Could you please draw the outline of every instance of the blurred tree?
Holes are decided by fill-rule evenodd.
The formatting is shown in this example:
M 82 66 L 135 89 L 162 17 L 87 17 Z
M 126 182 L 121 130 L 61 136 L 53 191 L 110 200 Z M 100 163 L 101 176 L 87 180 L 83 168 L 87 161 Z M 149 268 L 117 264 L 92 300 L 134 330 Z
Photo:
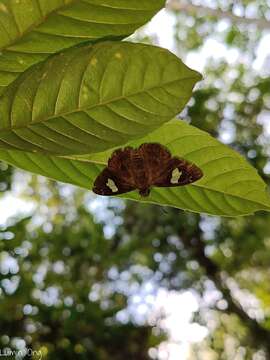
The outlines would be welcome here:
M 204 341 L 196 345 L 190 359 L 266 360 L 270 358 L 270 287 L 269 282 L 270 240 L 269 215 L 261 214 L 244 218 L 227 219 L 201 216 L 172 209 L 127 202 L 125 207 L 119 202 L 109 204 L 100 224 L 96 223 L 87 206 L 95 200 L 80 190 L 32 176 L 23 195 L 36 202 L 36 211 L 32 218 L 11 220 L 1 228 L 0 299 L 0 347 L 26 346 L 41 350 L 48 359 L 68 358 L 97 359 L 149 359 L 148 350 L 164 339 L 164 334 L 152 331 L 151 326 L 137 323 L 127 316 L 119 322 L 119 314 L 127 307 L 131 289 L 147 279 L 150 273 L 157 286 L 178 291 L 192 289 L 198 293 L 204 303 L 194 319 L 208 328 L 209 334 Z M 174 48 L 183 59 L 192 53 L 199 55 L 208 40 L 214 40 L 225 47 L 225 56 L 205 58 L 204 79 L 181 117 L 217 137 L 242 153 L 258 170 L 265 181 L 269 183 L 269 131 L 270 91 L 269 66 L 254 67 L 258 45 L 269 30 L 269 0 L 255 0 L 221 1 L 216 0 L 211 2 L 169 1 L 168 6 L 174 19 Z M 11 187 L 11 170 L 1 163 L 0 186 L 4 191 Z M 209 291 L 216 294 L 215 300 L 205 304 L 204 298 Z M 142 30 L 135 36 L 146 41 L 152 41 Z M 112 233 L 112 237 L 103 236 L 106 229 Z
M 3 194 L 11 189 L 12 175 L 12 167 L 5 163 L 1 162 L 0 163 L 0 192 L 1 196 Z
M 156 207 L 145 207 L 130 203 L 125 212 L 124 230 L 139 240 L 148 233 L 148 240 L 159 244 L 155 250 L 162 255 L 162 260 L 153 266 L 160 270 L 163 261 L 166 261 L 166 254 L 172 252 L 177 255 L 173 263 L 167 266 L 161 282 L 169 281 L 168 287 L 175 289 L 196 289 L 202 296 L 208 291 L 209 279 L 214 287 L 221 295 L 206 313 L 203 307 L 197 316 L 210 330 L 209 340 L 197 347 L 193 358 L 200 359 L 270 359 L 269 285 L 266 279 L 269 274 L 269 215 L 261 214 L 246 218 L 228 219 L 212 218 L 190 214 L 181 213 L 173 209 L 167 209 L 165 214 Z M 200 4 L 176 0 L 169 2 L 168 7 L 175 13 L 175 46 L 182 57 L 186 57 L 191 51 L 200 51 L 210 39 L 226 46 L 226 55 L 231 52 L 233 58 L 221 56 L 205 59 L 204 82 L 196 91 L 188 107 L 180 116 L 196 126 L 211 133 L 243 154 L 256 168 L 265 181 L 269 184 L 269 132 L 268 128 L 270 88 L 269 66 L 255 69 L 254 64 L 257 54 L 258 44 L 270 30 L 269 1 L 213 1 L 210 8 L 206 2 Z M 158 218 L 155 234 L 151 230 Z M 208 350 L 207 355 L 203 355 L 204 345 Z M 172 247 L 170 242 L 173 237 L 174 242 Z M 229 340 L 230 346 L 225 346 Z
M 94 222 L 91 214 L 82 207 L 77 207 L 72 220 L 67 206 L 63 213 L 64 200 L 57 202 L 60 206 L 53 219 L 45 221 L 38 226 L 34 225 L 31 217 L 16 221 L 0 229 L 1 245 L 0 282 L 1 286 L 0 299 L 1 325 L 0 347 L 16 348 L 25 347 L 40 351 L 50 359 L 120 359 L 127 357 L 135 360 L 148 358 L 148 348 L 157 345 L 164 336 L 154 336 L 149 326 L 139 326 L 129 321 L 124 324 L 117 321 L 116 314 L 126 306 L 127 296 L 117 289 L 117 285 L 110 280 L 110 269 L 117 263 L 119 268 L 127 268 L 129 260 L 113 248 L 113 243 L 104 237 L 102 227 Z M 56 191 L 57 185 L 52 183 L 51 188 Z

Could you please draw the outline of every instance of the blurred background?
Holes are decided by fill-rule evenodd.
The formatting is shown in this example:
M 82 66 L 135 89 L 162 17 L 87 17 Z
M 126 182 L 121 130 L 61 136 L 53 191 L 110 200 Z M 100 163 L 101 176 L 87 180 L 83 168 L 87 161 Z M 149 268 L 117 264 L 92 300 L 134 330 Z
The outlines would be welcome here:
M 25 358 L 41 359 L 142 360 L 150 359 L 171 360 L 268 360 L 270 356 L 270 214 L 258 213 L 254 216 L 235 218 L 221 218 L 189 213 L 175 209 L 113 199 L 97 198 L 93 193 L 26 173 L 0 162 L 0 351 L 16 351 L 9 358 L 23 359 L 25 349 L 32 349 Z M 210 133 L 245 156 L 269 185 L 270 169 L 270 4 L 270 0 L 169 0 L 166 9 L 162 11 L 147 25 L 128 40 L 155 44 L 169 49 L 179 56 L 189 66 L 203 73 L 204 79 L 195 89 L 193 97 L 180 118 Z

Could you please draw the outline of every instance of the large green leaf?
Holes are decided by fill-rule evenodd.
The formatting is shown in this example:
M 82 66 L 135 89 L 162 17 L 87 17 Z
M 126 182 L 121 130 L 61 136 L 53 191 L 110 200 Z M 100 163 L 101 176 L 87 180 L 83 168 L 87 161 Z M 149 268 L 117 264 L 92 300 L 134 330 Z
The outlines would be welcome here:
M 132 147 L 144 142 L 158 142 L 164 144 L 171 150 L 172 154 L 184 157 L 202 168 L 204 175 L 201 180 L 191 185 L 172 188 L 153 188 L 149 197 L 141 199 L 137 192 L 129 193 L 122 197 L 130 199 L 170 206 L 192 211 L 224 216 L 233 216 L 249 214 L 259 210 L 265 210 L 270 211 L 270 198 L 266 191 L 266 186 L 254 168 L 250 166 L 246 160 L 233 150 L 219 142 L 204 132 L 179 120 L 175 120 L 164 125 L 139 141 L 131 142 Z M 106 164 L 111 151 L 96 154 L 63 158 L 30 153 L 25 153 L 21 151 L 8 151 L 0 150 L 0 158 L 20 168 L 58 180 L 91 189 L 94 179 Z
M 98 152 L 122 144 L 146 134 L 168 121 L 181 111 L 191 96 L 194 85 L 202 77 L 198 73 L 188 68 L 175 55 L 164 49 L 148 45 L 123 42 L 106 42 L 71 49 L 56 55 L 29 69 L 10 85 L 0 101 L 0 147 L 57 154 L 78 154 Z
M 136 29 L 144 24 L 165 5 L 165 0 L 41 0 L 0 0 L 0 93 L 21 73 L 32 65 L 61 50 L 87 41 L 95 41 L 106 38 L 123 38 L 133 33 Z

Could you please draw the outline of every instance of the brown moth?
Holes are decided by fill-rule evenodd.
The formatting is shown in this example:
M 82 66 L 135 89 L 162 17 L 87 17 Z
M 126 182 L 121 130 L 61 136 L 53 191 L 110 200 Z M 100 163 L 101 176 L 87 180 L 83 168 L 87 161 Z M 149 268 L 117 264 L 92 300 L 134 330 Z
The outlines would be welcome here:
M 93 190 L 96 194 L 107 196 L 117 195 L 129 192 L 138 189 L 141 196 L 145 197 L 149 195 L 152 186 L 161 187 L 171 187 L 187 185 L 199 180 L 204 175 L 200 168 L 184 159 L 177 157 L 173 157 L 166 147 L 157 143 L 143 143 L 140 147 L 135 149 L 128 147 L 114 151 L 108 162 L 108 166 L 98 175 L 94 183 Z

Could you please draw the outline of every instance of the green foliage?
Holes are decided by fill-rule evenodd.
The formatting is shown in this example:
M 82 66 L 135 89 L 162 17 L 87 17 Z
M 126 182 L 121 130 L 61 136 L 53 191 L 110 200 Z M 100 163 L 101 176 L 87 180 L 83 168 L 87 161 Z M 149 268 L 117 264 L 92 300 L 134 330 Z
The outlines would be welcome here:
M 2 148 L 13 148 L 28 151 L 34 151 L 61 154 L 91 153 L 108 149 L 150 132 L 179 113 L 190 98 L 193 86 L 200 79 L 200 75 L 187 67 L 175 56 L 166 50 L 152 46 L 122 42 L 105 42 L 92 46 L 75 48 L 53 57 L 26 72 L 12 84 L 1 98 L 0 111 L 1 116 L 0 135 Z
M 228 216 L 249 214 L 259 210 L 270 210 L 269 198 L 266 192 L 264 183 L 253 168 L 238 154 L 222 144 L 204 132 L 179 120 L 174 120 L 137 141 L 128 144 L 135 147 L 142 142 L 157 142 L 165 144 L 175 156 L 179 154 L 192 162 L 196 163 L 204 171 L 204 177 L 199 181 L 187 187 L 163 188 L 153 188 L 149 197 L 143 201 L 163 205 L 167 205 L 192 211 Z M 29 171 L 61 181 L 78 185 L 87 189 L 91 188 L 96 177 L 106 163 L 111 153 L 111 150 L 103 153 L 66 158 L 54 156 L 47 156 L 16 151 L 10 151 L 0 150 L 0 157 L 9 163 Z M 135 193 L 129 193 L 122 197 L 130 199 L 141 200 L 139 195 Z
M 131 34 L 138 28 L 147 22 L 158 11 L 164 6 L 164 0 L 123 0 L 107 0 L 103 1 L 97 0 L 42 0 L 38 1 L 32 0 L 14 1 L 0 0 L 0 30 L 1 34 L 0 47 L 2 54 L 0 58 L 0 93 L 4 92 L 5 88 L 21 73 L 34 64 L 42 61 L 52 54 L 79 44 L 87 42 L 94 42 L 110 38 L 115 39 L 123 38 Z
M 117 37 L 131 34 L 137 27 L 144 23 L 164 5 L 164 1 L 142 3 L 111 0 L 71 1 L 55 1 L 38 3 L 28 0 L 28 3 L 0 1 L 1 23 L 6 35 L 2 40 L 3 53 L 0 58 L 0 66 L 3 88 L 0 105 L 0 135 L 1 159 L 20 167 L 62 181 L 90 188 L 100 164 L 105 164 L 112 149 L 130 142 L 134 139 L 141 139 L 137 144 L 148 141 L 159 142 L 170 146 L 173 142 L 172 150 L 175 155 L 185 156 L 203 168 L 204 176 L 200 183 L 187 187 L 172 189 L 155 189 L 147 201 L 193 211 L 219 215 L 234 216 L 248 214 L 258 210 L 270 210 L 270 200 L 265 191 L 265 185 L 254 171 L 237 154 L 195 129 L 179 124 L 173 129 L 171 125 L 160 127 L 181 112 L 191 96 L 193 87 L 201 78 L 199 74 L 185 66 L 177 57 L 166 50 L 148 45 L 116 41 Z M 140 200 L 136 194 L 127 194 L 128 198 Z M 106 155 L 90 156 L 108 149 Z M 69 155 L 70 159 L 61 159 L 59 155 Z M 82 158 L 76 158 L 75 154 L 87 154 Z M 114 41 L 103 41 L 110 36 Z
M 252 216 L 228 218 L 222 217 L 209 217 L 175 209 L 132 201 L 123 203 L 117 199 L 106 199 L 103 210 L 97 208 L 98 202 L 89 191 L 84 192 L 77 187 L 64 186 L 45 178 L 27 175 L 16 171 L 20 178 L 13 178 L 12 185 L 20 188 L 27 181 L 27 186 L 22 188 L 23 196 L 37 203 L 32 219 L 10 219 L 0 230 L 0 307 L 1 319 L 0 348 L 14 347 L 21 338 L 27 346 L 42 350 L 44 359 L 75 359 L 120 360 L 124 358 L 147 360 L 149 348 L 157 345 L 165 338 L 156 336 L 162 321 L 143 326 L 128 320 L 126 326 L 117 320 L 117 314 L 127 311 L 127 306 L 131 302 L 130 291 L 134 289 L 137 296 L 141 284 L 153 281 L 155 287 L 180 292 L 188 289 L 195 293 L 200 305 L 194 321 L 208 328 L 208 334 L 204 340 L 191 345 L 189 360 L 200 359 L 249 360 L 270 358 L 270 305 L 269 270 L 270 252 L 269 213 L 260 213 Z M 188 193 L 204 189 L 212 175 L 231 167 L 237 171 L 243 166 L 246 181 L 236 190 L 245 197 L 237 202 L 237 210 L 246 213 L 270 205 L 264 194 L 265 185 L 248 163 L 256 167 L 261 176 L 269 186 L 269 136 L 266 125 L 269 108 L 269 67 L 265 66 L 261 71 L 255 69 L 253 62 L 262 33 L 258 27 L 241 25 L 236 29 L 228 20 L 195 14 L 180 13 L 175 17 L 177 34 L 175 46 L 185 57 L 188 49 L 196 50 L 209 38 L 225 43 L 228 51 L 237 49 L 239 56 L 235 62 L 230 59 L 208 59 L 204 72 L 204 80 L 196 90 L 183 115 L 194 127 L 180 121 L 164 124 L 145 137 L 132 140 L 133 145 L 156 138 L 160 142 L 169 143 L 171 138 L 176 140 L 168 146 L 171 150 L 199 162 L 206 174 L 196 185 L 182 189 L 181 198 L 174 198 L 168 189 L 153 193 L 159 204 L 166 204 L 168 200 L 191 210 L 199 210 L 198 200 L 187 197 Z M 108 146 L 108 151 L 98 154 L 70 155 L 63 157 L 47 154 L 1 149 L 0 158 L 20 168 L 89 189 L 94 178 L 105 165 L 112 150 Z M 232 1 L 214 0 L 210 3 L 219 11 L 236 11 L 265 20 L 269 6 L 266 0 L 256 1 L 252 0 Z M 234 179 L 219 177 L 218 185 L 210 182 L 212 194 L 215 186 L 222 197 L 211 202 L 199 203 L 205 210 L 233 212 L 225 204 L 224 188 Z M 16 52 L 4 52 L 0 64 L 7 59 L 4 67 L 10 83 L 25 68 L 20 68 L 11 75 L 10 68 L 15 64 L 10 55 L 16 56 Z M 9 188 L 11 183 L 11 167 L 0 166 L 0 187 Z M 49 54 L 18 54 L 30 65 L 46 58 Z M 99 226 L 82 204 L 94 207 L 96 216 L 102 212 L 103 224 Z M 127 3 L 139 7 L 145 3 L 159 6 L 157 1 L 136 1 Z M 249 199 L 244 192 L 249 185 L 258 195 Z M 211 152 L 201 146 L 209 143 L 217 146 L 218 152 Z M 103 233 L 108 227 L 116 233 L 110 238 L 105 238 Z M 225 163 L 216 161 L 221 154 L 231 156 Z M 215 165 L 211 169 L 205 164 L 211 154 Z M 15 1 L 0 1 L 0 5 L 17 6 Z M 57 290 L 58 298 L 53 303 L 51 294 L 52 288 Z M 226 143 L 230 148 L 209 137 L 207 132 Z M 40 2 L 44 6 L 57 3 L 53 0 Z M 7 271 L 3 265 L 8 259 L 12 265 Z M 116 6 L 125 0 L 109 0 Z M 185 141 L 184 134 L 192 134 L 190 141 Z M 189 153 L 193 147 L 196 153 Z M 246 157 L 246 162 L 238 153 Z M 81 51 L 89 45 L 84 44 Z
M 94 223 L 90 213 L 82 207 L 78 208 L 71 221 L 67 219 L 67 206 L 65 212 L 55 218 L 53 226 L 48 222 L 42 227 L 38 227 L 30 234 L 27 227 L 32 226 L 30 217 L 0 228 L 1 272 L 0 276 L 1 290 L 0 295 L 1 327 L 0 347 L 14 346 L 16 339 L 23 339 L 29 348 L 42 352 L 45 359 L 67 358 L 86 359 L 122 360 L 124 355 L 134 360 L 148 358 L 148 349 L 161 341 L 164 336 L 154 336 L 149 326 L 139 326 L 129 321 L 125 325 L 116 321 L 116 314 L 125 308 L 127 300 L 125 294 L 109 288 L 110 284 L 109 270 L 117 263 L 119 271 L 127 266 L 128 259 L 121 255 L 121 251 L 113 250 L 113 240 L 104 239 L 102 226 Z M 10 285 L 17 282 L 16 291 L 10 291 Z M 12 259 L 10 267 L 6 264 Z M 102 290 L 102 283 L 106 289 Z

